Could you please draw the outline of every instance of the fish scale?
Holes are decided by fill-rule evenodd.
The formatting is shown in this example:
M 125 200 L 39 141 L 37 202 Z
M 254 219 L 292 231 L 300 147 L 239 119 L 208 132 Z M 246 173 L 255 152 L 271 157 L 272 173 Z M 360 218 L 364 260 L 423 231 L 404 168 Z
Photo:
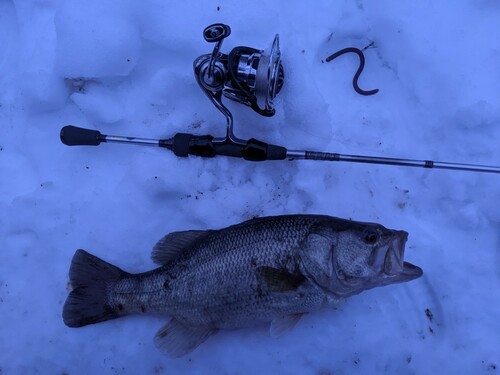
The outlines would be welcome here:
M 149 292 L 146 300 L 143 295 L 126 294 L 128 299 L 118 298 L 127 311 L 140 311 L 141 304 L 146 311 L 153 312 L 168 313 L 187 323 L 197 325 L 210 324 L 219 327 L 230 327 L 243 324 L 247 325 L 256 320 L 267 320 L 270 314 L 276 314 L 276 307 L 287 303 L 290 297 L 277 295 L 271 296 L 264 291 L 259 296 L 256 290 L 258 282 L 255 269 L 263 265 L 279 268 L 297 268 L 298 264 L 286 264 L 286 260 L 293 257 L 298 245 L 305 237 L 310 227 L 318 222 L 318 218 L 297 218 L 290 220 L 280 218 L 273 220 L 262 220 L 253 226 L 237 225 L 213 234 L 205 241 L 182 254 L 178 259 L 148 274 L 141 275 L 141 290 Z M 324 299 L 323 293 L 317 288 L 311 286 L 307 291 L 315 295 L 305 300 L 304 305 L 309 306 L 317 299 L 320 305 Z M 135 282 L 125 280 L 117 285 L 118 290 L 138 290 Z M 169 289 L 164 289 L 165 275 L 177 275 L 175 279 L 168 279 Z M 298 305 L 297 310 L 302 310 L 306 307 Z M 209 315 L 204 312 L 214 310 Z M 276 241 L 277 237 L 283 241 Z M 255 265 L 251 264 L 255 258 Z M 116 298 L 111 295 L 110 300 Z
M 67 326 L 76 327 L 107 320 L 133 313 L 159 313 L 169 315 L 172 319 L 155 335 L 155 343 L 161 351 L 173 358 L 187 354 L 220 329 L 235 328 L 254 325 L 260 322 L 271 322 L 270 335 L 279 336 L 295 325 L 302 315 L 374 287 L 415 279 L 422 274 L 421 269 L 402 260 L 407 233 L 388 229 L 378 224 L 358 222 L 320 215 L 290 215 L 255 219 L 220 230 L 174 232 L 161 239 L 154 248 L 152 256 L 154 261 L 161 264 L 159 268 L 139 274 L 130 274 L 82 250 L 76 251 L 70 270 L 70 280 L 73 288 L 64 306 L 63 317 Z

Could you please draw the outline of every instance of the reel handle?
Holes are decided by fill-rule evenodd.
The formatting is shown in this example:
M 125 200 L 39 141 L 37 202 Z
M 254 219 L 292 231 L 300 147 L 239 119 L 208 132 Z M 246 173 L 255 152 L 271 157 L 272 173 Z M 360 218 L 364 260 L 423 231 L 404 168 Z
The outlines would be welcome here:
M 222 41 L 224 38 L 228 37 L 231 33 L 231 28 L 227 25 L 221 23 L 217 23 L 208 26 L 204 29 L 203 34 L 205 40 L 210 43 Z
M 62 142 L 66 145 L 71 146 L 81 145 L 98 146 L 101 142 L 106 141 L 105 137 L 100 132 L 96 130 L 86 129 L 70 125 L 63 127 L 60 132 L 60 138 Z

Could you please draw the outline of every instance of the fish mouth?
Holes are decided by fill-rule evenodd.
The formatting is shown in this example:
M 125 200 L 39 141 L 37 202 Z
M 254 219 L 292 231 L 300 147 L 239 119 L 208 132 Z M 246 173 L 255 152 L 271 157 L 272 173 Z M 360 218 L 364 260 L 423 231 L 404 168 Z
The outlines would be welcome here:
M 403 262 L 403 270 L 401 274 L 400 274 L 403 279 L 402 281 L 409 281 L 418 278 L 423 275 L 423 270 L 419 267 L 408 262 Z
M 386 252 L 384 261 L 383 272 L 386 276 L 391 279 L 391 282 L 403 282 L 412 280 L 420 277 L 423 273 L 421 268 L 410 263 L 404 261 L 404 257 L 405 245 L 408 238 L 408 233 L 404 231 L 397 231 L 394 239 L 390 243 Z

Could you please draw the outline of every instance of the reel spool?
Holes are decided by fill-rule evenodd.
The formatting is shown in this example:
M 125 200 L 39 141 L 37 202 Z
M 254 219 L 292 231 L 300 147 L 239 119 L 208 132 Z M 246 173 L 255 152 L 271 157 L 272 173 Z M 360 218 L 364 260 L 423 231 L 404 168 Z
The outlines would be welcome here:
M 220 111 L 227 117 L 227 139 L 237 143 L 242 142 L 234 136 L 232 115 L 222 102 L 222 95 L 229 99 L 248 106 L 261 115 L 269 117 L 275 115 L 274 100 L 281 89 L 284 81 L 284 71 L 281 62 L 281 54 L 279 48 L 279 36 L 276 35 L 270 47 L 265 50 L 259 50 L 254 48 L 243 46 L 233 48 L 229 54 L 222 54 L 220 50 L 223 40 L 231 34 L 231 30 L 228 25 L 217 23 L 205 28 L 203 34 L 205 40 L 210 43 L 216 43 L 212 53 L 199 56 L 194 62 L 194 71 L 196 79 L 201 88 Z

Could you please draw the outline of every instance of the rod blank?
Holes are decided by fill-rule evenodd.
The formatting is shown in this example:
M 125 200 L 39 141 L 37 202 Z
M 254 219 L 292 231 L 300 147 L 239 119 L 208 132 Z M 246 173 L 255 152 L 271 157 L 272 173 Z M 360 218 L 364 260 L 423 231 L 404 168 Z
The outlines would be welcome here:
M 143 138 L 131 137 L 117 136 L 109 135 L 105 135 L 104 137 L 106 142 L 113 143 L 123 143 L 132 144 L 143 145 L 156 146 L 160 146 L 160 140 L 158 139 L 151 139 Z
M 459 163 L 443 162 L 427 160 L 404 159 L 396 158 L 379 157 L 358 155 L 341 154 L 337 153 L 320 152 L 293 150 L 289 150 L 287 153 L 287 158 L 292 159 L 318 160 L 327 161 L 337 161 L 361 163 L 391 165 L 428 168 L 455 170 L 479 172 L 492 173 L 500 173 L 500 166 L 491 166 Z

